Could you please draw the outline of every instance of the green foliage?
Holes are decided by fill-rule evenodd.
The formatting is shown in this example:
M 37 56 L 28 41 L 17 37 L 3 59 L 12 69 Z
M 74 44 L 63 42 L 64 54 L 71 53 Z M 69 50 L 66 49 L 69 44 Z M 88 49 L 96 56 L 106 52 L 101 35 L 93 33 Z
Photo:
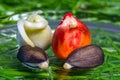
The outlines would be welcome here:
M 68 70 L 64 70 L 62 66 L 64 62 L 64 60 L 60 60 L 55 57 L 52 51 L 52 50 L 51 46 L 47 51 L 48 54 L 50 59 L 50 64 L 48 69 L 46 70 L 31 70 L 25 67 L 20 63 L 16 57 L 17 52 L 18 48 L 18 46 L 15 37 L 12 37 L 11 34 L 6 34 L 6 35 L 2 33 L 0 35 L 0 55 L 0 80 L 6 80 L 4 79 L 13 80 L 18 80 L 22 79 L 27 80 L 39 80 L 37 79 L 53 80 L 57 79 L 58 80 L 80 80 L 78 79 L 87 80 L 118 80 L 120 76 L 120 69 L 119 71 L 120 65 L 120 52 L 119 48 L 120 46 L 120 42 L 119 44 L 120 38 L 117 36 L 120 36 L 120 34 L 118 33 L 113 32 L 109 32 L 99 29 L 91 29 L 92 40 L 92 44 L 96 44 L 102 47 L 105 56 L 105 60 L 104 64 L 98 67 L 92 69 L 84 70 L 74 69 Z
M 118 24 L 120 24 L 119 20 L 120 22 L 120 1 L 118 0 L 108 0 L 110 1 L 106 0 L 62 0 L 59 2 L 56 0 L 12 0 L 14 1 L 6 0 L 1 0 L 0 3 L 1 4 L 0 7 L 0 23 L 5 23 L 3 24 L 10 23 L 11 19 L 10 21 L 9 18 L 16 14 L 19 14 L 27 12 L 35 11 L 40 10 L 44 11 L 45 14 L 47 14 L 47 19 L 51 20 L 49 19 L 52 19 L 49 17 L 52 12 L 52 15 L 54 15 L 54 18 L 56 19 L 55 17 L 58 16 L 62 17 L 64 13 L 71 11 L 75 14 L 73 15 L 75 15 L 81 19 L 94 21 L 109 22 L 109 23 L 114 22 L 114 24 L 120 25 Z M 14 25 L 15 22 L 13 22 L 14 20 L 12 21 Z
M 120 41 L 120 37 L 119 39 L 120 33 L 112 32 L 105 31 L 101 29 L 91 29 L 92 43 L 92 44 L 96 44 L 102 47 L 105 56 L 105 60 L 104 64 L 98 67 L 92 69 L 84 70 L 78 70 L 74 69 L 70 70 L 64 70 L 62 67 L 64 60 L 60 60 L 55 57 L 52 51 L 52 50 L 51 46 L 47 51 L 47 52 L 50 58 L 50 65 L 48 69 L 46 70 L 32 70 L 25 67 L 20 63 L 16 57 L 17 52 L 19 47 L 18 46 L 15 35 L 16 33 L 14 27 L 10 27 L 10 25 L 16 24 L 16 20 L 10 18 L 18 15 L 19 18 L 24 18 L 23 14 L 26 13 L 26 17 L 31 11 L 42 10 L 45 12 L 40 15 L 43 15 L 46 19 L 50 21 L 50 22 L 58 20 L 61 20 L 63 14 L 67 12 L 72 11 L 74 15 L 84 21 L 95 21 L 120 25 L 120 1 L 118 0 L 59 0 L 61 1 L 53 0 L 4 0 L 0 0 L 0 80 L 81 80 L 119 80 L 120 78 Z

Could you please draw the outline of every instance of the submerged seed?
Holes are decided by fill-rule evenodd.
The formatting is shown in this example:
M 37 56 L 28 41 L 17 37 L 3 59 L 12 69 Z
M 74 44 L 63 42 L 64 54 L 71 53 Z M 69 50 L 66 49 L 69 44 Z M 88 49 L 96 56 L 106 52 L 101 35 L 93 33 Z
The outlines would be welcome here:
M 83 69 L 93 68 L 102 64 L 103 64 L 104 60 L 104 55 L 102 50 L 99 46 L 95 45 L 88 45 L 90 46 L 81 47 L 83 48 L 78 48 L 71 52 L 71 53 L 66 60 L 64 66 L 63 64 L 64 69 L 76 68 Z
M 30 68 L 42 68 L 43 69 L 48 67 L 49 61 L 47 54 L 46 55 L 45 51 L 38 47 L 32 47 L 28 45 L 26 45 L 21 47 L 20 48 L 18 52 L 17 57 L 25 66 L 26 66 Z

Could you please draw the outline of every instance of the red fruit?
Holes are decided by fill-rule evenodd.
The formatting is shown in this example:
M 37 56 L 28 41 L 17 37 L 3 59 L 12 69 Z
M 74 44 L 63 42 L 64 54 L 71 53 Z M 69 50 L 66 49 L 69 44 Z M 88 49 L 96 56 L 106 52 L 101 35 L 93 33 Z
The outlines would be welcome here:
M 70 12 L 66 14 L 65 14 L 61 22 L 57 28 L 56 29 L 54 33 L 52 42 L 52 46 L 55 56 L 61 59 L 66 59 L 68 56 L 74 49 L 89 45 L 91 43 L 91 39 L 90 32 L 86 25 L 79 20 L 77 18 L 73 17 L 71 12 Z

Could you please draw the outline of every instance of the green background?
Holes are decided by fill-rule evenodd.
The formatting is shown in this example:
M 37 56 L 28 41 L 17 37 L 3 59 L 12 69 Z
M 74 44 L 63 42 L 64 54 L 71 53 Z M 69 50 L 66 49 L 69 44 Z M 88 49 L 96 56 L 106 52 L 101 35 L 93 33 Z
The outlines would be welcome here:
M 0 80 L 119 80 L 120 78 L 120 33 L 116 32 L 112 32 L 104 30 L 101 27 L 98 23 L 102 24 L 106 24 L 113 25 L 114 28 L 119 27 L 120 27 L 120 1 L 118 0 L 58 0 L 11 0 L 0 0 Z M 105 59 L 104 64 L 98 67 L 92 69 L 84 70 L 74 70 L 76 69 L 68 70 L 63 70 L 62 66 L 64 62 L 65 61 L 57 59 L 54 55 L 51 46 L 47 51 L 47 52 L 50 58 L 50 65 L 48 69 L 46 70 L 32 70 L 25 67 L 17 60 L 16 56 L 18 48 L 19 47 L 16 40 L 16 30 L 15 32 L 16 24 L 17 20 L 21 19 L 27 16 L 32 12 L 40 10 L 44 12 L 40 14 L 45 17 L 48 21 L 52 23 L 52 22 L 61 21 L 61 20 L 63 16 L 66 12 L 72 12 L 74 16 L 78 17 L 81 21 L 86 22 L 95 23 L 95 29 L 91 28 L 90 28 L 92 39 L 92 44 L 96 44 L 102 47 L 103 50 L 105 55 Z M 56 27 L 58 26 L 54 25 L 50 27 Z

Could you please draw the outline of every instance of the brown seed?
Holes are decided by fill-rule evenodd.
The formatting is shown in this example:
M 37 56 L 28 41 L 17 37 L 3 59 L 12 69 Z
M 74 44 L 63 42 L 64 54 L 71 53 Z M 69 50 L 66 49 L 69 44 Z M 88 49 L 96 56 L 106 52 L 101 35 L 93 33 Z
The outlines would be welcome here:
M 76 49 L 73 51 L 71 53 L 66 60 L 65 64 L 62 66 L 66 69 L 74 68 L 85 69 L 92 68 L 100 65 L 103 64 L 104 60 L 104 55 L 102 50 L 99 46 L 95 45 L 88 45 L 90 46 L 86 46 L 81 48 Z
M 19 52 L 18 50 L 17 58 L 26 66 L 30 68 L 47 68 L 49 63 L 49 61 L 48 57 L 45 52 L 45 51 L 38 47 L 32 47 L 28 45 L 27 45 L 20 47 Z

